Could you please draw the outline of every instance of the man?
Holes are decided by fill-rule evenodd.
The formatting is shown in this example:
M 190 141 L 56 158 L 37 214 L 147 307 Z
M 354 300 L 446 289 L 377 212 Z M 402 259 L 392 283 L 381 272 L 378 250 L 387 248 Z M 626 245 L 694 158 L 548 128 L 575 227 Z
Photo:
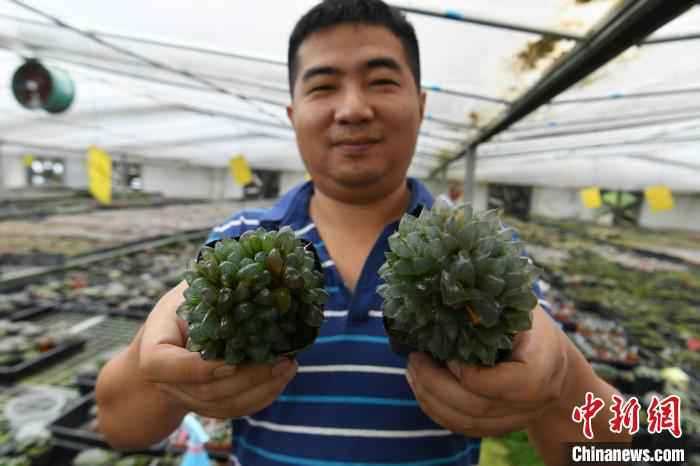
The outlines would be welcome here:
M 525 428 L 549 465 L 567 463 L 563 441 L 582 440 L 581 427 L 570 420 L 574 405 L 582 404 L 587 390 L 608 401 L 615 390 L 598 378 L 573 345 L 539 306 L 535 309 L 533 329 L 519 336 L 512 360 L 488 369 L 450 362 L 448 371 L 423 353 L 412 353 L 408 361 L 391 353 L 382 325 L 377 270 L 383 261 L 388 238 L 405 212 L 415 213 L 432 204 L 432 197 L 418 181 L 406 180 L 425 106 L 425 94 L 421 92 L 418 46 L 412 26 L 396 11 L 378 0 L 327 0 L 304 15 L 291 35 L 289 50 L 289 77 L 292 101 L 287 113 L 296 133 L 299 151 L 313 182 L 295 188 L 270 210 L 239 213 L 213 232 L 211 239 L 237 235 L 249 228 L 291 226 L 298 236 L 314 241 L 323 261 L 325 283 L 331 297 L 325 308 L 326 321 L 317 342 L 294 361 L 228 366 L 221 361 L 205 361 L 184 349 L 187 325 L 174 314 L 187 284 L 178 285 L 159 301 L 130 346 L 102 369 L 97 386 L 100 429 L 116 448 L 141 448 L 160 440 L 177 427 L 185 413 L 193 411 L 206 416 L 234 420 L 234 460 L 244 465 L 416 464 L 477 464 L 480 438 Z M 610 434 L 604 414 L 593 419 L 598 441 L 627 440 Z
M 463 195 L 461 183 L 455 182 L 450 182 L 447 192 L 442 194 L 438 196 L 436 200 L 440 200 L 450 206 L 454 206 L 460 204 L 460 200 Z

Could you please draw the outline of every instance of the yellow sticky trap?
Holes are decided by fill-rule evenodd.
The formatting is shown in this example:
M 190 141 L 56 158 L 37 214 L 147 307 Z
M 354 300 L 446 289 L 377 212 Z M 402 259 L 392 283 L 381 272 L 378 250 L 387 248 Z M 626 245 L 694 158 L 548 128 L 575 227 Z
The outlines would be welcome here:
M 231 158 L 229 164 L 232 176 L 237 184 L 244 186 L 249 185 L 252 181 L 252 173 L 247 161 L 243 155 L 238 155 L 235 157 Z
M 108 205 L 112 204 L 111 178 L 112 174 L 112 161 L 110 156 L 104 151 L 95 147 L 88 148 L 88 165 L 89 191 L 94 198 L 102 204 Z
M 672 194 L 670 190 L 667 187 L 660 185 L 645 188 L 645 197 L 650 207 L 653 212 L 659 212 L 672 210 L 674 206 Z
M 25 167 L 30 167 L 34 161 L 35 160 L 35 156 L 31 155 L 27 155 L 22 158 L 22 162 Z
M 585 188 L 580 191 L 580 195 L 583 203 L 585 207 L 591 209 L 600 208 L 602 204 L 601 196 L 599 187 L 593 186 L 594 187 Z

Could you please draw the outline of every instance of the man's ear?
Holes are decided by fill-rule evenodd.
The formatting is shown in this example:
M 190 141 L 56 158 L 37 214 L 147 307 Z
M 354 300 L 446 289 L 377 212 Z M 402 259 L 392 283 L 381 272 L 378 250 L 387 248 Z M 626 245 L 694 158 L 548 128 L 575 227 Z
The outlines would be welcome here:
M 286 110 L 288 118 L 293 127 L 294 127 L 294 118 L 293 120 L 294 112 L 293 106 L 294 105 L 290 104 L 286 106 Z
M 421 122 L 423 119 L 424 115 L 427 96 L 427 94 L 425 91 L 421 91 L 419 95 L 419 105 Z

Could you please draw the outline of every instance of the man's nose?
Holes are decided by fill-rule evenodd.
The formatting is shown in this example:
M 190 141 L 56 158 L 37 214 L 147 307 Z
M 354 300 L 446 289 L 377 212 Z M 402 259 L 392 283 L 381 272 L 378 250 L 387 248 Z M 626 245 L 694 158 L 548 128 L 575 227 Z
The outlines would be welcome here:
M 361 89 L 354 88 L 350 88 L 345 90 L 336 109 L 335 118 L 337 123 L 344 124 L 352 124 L 365 123 L 371 120 L 374 116 L 374 111 L 365 94 Z

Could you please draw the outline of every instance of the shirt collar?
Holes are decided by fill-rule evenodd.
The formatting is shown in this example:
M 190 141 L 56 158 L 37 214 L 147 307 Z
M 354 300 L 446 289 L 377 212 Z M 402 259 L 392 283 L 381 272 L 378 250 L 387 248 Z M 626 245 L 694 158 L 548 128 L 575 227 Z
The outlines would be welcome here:
M 434 198 L 427 188 L 420 182 L 414 178 L 407 178 L 407 182 L 411 195 L 407 212 L 415 216 L 419 215 L 423 208 L 426 207 L 431 208 L 434 202 Z
M 294 187 L 280 199 L 273 207 L 266 211 L 260 220 L 263 222 L 275 223 L 285 225 L 291 224 L 296 220 L 305 218 L 308 214 L 308 207 L 309 201 L 313 192 L 313 184 L 310 180 Z M 407 212 L 413 215 L 418 215 L 424 207 L 432 207 L 434 199 L 432 195 L 424 185 L 414 178 L 407 178 L 407 184 L 411 195 Z
M 311 181 L 307 181 L 294 187 L 275 203 L 273 207 L 266 211 L 261 218 L 261 222 L 275 223 L 285 225 L 291 224 L 293 220 L 304 218 L 308 215 L 308 204 L 313 192 L 313 185 Z

